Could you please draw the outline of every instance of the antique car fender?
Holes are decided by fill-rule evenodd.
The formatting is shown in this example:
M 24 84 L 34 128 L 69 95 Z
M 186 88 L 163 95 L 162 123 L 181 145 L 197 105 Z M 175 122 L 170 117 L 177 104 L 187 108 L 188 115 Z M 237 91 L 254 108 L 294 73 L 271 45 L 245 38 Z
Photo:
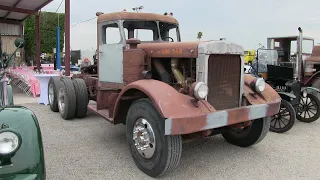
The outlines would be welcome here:
M 302 93 L 304 90 L 307 90 L 308 93 L 310 93 L 310 91 L 315 91 L 319 93 L 320 93 L 320 90 L 318 88 L 312 87 L 302 87 L 301 90 Z
M 0 107 L 0 125 L 1 131 L 13 130 L 15 132 L 21 137 L 21 144 L 17 151 L 8 157 L 6 157 L 7 162 L 5 165 L 3 161 L 0 164 L 0 179 L 8 179 L 13 178 L 24 179 L 28 178 L 33 179 L 45 179 L 46 177 L 45 164 L 43 148 L 42 138 L 40 129 L 37 118 L 33 112 L 27 108 L 22 106 L 8 106 L 6 107 Z M 12 163 L 8 163 L 9 159 Z
M 199 101 L 199 106 L 196 108 L 192 102 L 193 98 L 187 95 L 180 93 L 175 89 L 169 85 L 161 81 L 151 79 L 139 80 L 129 84 L 121 91 L 116 101 L 114 112 L 114 119 L 116 120 L 117 113 L 123 113 L 119 111 L 119 107 L 120 103 L 125 96 L 129 96 L 134 92 L 143 92 L 144 96 L 149 98 L 162 117 L 166 118 L 177 117 L 186 117 L 195 116 L 206 113 L 210 112 L 211 110 L 215 110 L 210 104 L 205 101 Z
M 278 91 L 278 93 L 282 99 L 283 99 L 290 102 L 291 100 L 296 98 L 296 96 L 294 94 L 286 92 L 282 92 Z

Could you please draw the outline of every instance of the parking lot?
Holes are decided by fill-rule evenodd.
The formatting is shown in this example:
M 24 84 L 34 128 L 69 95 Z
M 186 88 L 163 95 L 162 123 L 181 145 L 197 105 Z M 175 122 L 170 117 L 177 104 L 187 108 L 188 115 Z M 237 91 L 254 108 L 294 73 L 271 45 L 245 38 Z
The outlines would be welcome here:
M 228 144 L 220 135 L 207 139 L 187 143 L 183 145 L 183 152 L 180 166 L 173 172 L 159 179 L 196 179 L 200 180 L 215 179 L 297 179 L 320 180 L 320 121 L 310 124 L 302 123 L 298 121 L 291 130 L 283 134 L 269 133 L 265 139 L 260 143 L 249 148 L 241 148 Z M 48 106 L 42 105 L 38 105 L 35 98 L 27 98 L 22 94 L 16 91 L 15 98 L 15 103 L 24 105 L 34 111 L 38 118 L 41 128 L 44 146 L 47 175 L 47 180 L 70 180 L 93 179 L 91 180 L 119 179 L 123 180 L 130 179 L 151 179 L 137 168 L 132 159 L 126 142 L 124 125 L 113 125 L 101 118 L 90 112 L 85 119 L 74 119 L 70 121 L 63 120 L 58 113 L 53 113 Z

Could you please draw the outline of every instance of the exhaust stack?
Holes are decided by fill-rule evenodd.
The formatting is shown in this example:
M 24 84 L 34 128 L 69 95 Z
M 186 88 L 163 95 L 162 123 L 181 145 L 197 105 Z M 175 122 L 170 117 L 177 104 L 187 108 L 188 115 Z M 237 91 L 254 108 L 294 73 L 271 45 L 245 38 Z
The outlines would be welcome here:
M 299 82 L 301 79 L 301 73 L 302 67 L 301 69 L 302 63 L 302 52 L 303 36 L 303 32 L 300 26 L 298 29 L 299 33 L 298 40 L 297 55 L 296 60 L 296 69 L 295 76 Z

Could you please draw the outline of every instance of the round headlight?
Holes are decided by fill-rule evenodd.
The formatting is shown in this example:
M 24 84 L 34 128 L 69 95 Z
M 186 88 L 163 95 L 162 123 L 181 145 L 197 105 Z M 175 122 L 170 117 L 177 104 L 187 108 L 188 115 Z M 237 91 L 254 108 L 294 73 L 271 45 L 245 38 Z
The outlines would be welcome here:
M 265 82 L 263 78 L 257 78 L 255 85 L 255 88 L 256 92 L 261 93 L 264 91 L 266 83 Z
M 203 82 L 199 82 L 195 85 L 194 89 L 194 93 L 193 93 L 195 98 L 199 100 L 203 100 L 207 97 L 208 93 L 208 86 Z
M 17 133 L 10 131 L 3 131 L 1 132 L 0 133 L 0 155 L 8 155 L 17 151 L 21 144 L 21 140 L 20 135 L 17 134 Z
M 302 94 L 304 98 L 306 98 L 308 94 L 307 90 L 303 90 Z

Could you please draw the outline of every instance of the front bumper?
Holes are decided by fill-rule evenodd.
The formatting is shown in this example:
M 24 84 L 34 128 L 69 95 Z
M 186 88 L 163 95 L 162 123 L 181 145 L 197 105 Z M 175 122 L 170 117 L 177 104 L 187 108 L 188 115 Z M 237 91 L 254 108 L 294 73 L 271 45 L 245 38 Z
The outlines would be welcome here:
M 280 100 L 270 103 L 245 106 L 237 108 L 222 110 L 201 115 L 197 116 L 180 118 L 167 118 L 165 121 L 165 135 L 177 135 L 188 134 L 205 130 L 223 127 L 257 119 L 262 118 L 273 115 L 279 112 L 280 105 L 282 100 Z

